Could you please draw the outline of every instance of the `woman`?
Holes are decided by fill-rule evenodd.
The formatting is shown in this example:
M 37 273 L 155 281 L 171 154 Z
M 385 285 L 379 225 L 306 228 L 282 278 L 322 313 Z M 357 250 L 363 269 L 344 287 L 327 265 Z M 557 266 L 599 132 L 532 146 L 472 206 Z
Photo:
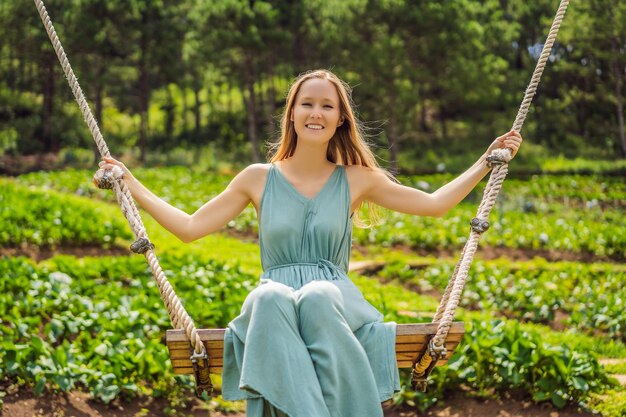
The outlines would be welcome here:
M 136 201 L 164 227 L 185 242 L 190 242 L 220 229 L 252 203 L 257 210 L 263 274 L 259 284 L 244 301 L 240 315 L 229 324 L 225 336 L 222 396 L 228 400 L 247 399 L 247 416 L 332 417 L 358 417 L 383 416 L 381 404 L 400 388 L 395 356 L 395 323 L 384 323 L 382 315 L 368 303 L 346 275 L 351 243 L 351 219 L 361 204 L 368 202 L 396 211 L 423 216 L 442 216 L 461 201 L 489 171 L 484 159 L 494 149 L 508 147 L 515 156 L 523 138 L 514 130 L 497 138 L 470 169 L 432 194 L 398 184 L 379 166 L 365 141 L 353 112 L 348 86 L 329 71 L 317 70 L 301 75 L 290 88 L 281 124 L 281 137 L 270 164 L 252 164 L 238 174 L 225 190 L 190 216 L 158 198 L 136 180 L 123 164 L 109 157 L 100 163 L 101 168 L 110 169 L 117 165 L 124 171 L 123 178 Z

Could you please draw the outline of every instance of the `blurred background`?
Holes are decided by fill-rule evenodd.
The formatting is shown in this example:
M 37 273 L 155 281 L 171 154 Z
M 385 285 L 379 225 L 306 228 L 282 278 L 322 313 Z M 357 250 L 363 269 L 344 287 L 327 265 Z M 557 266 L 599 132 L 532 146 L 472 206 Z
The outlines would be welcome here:
M 511 0 L 459 1 L 351 0 L 204 1 L 196 0 L 49 0 L 47 8 L 79 81 L 114 155 L 144 164 L 191 165 L 203 170 L 237 170 L 249 163 L 266 159 L 267 142 L 275 140 L 288 86 L 299 73 L 316 68 L 331 69 L 354 88 L 353 99 L 383 165 L 398 173 L 457 172 L 469 166 L 494 137 L 510 129 L 559 2 Z M 522 133 L 527 140 L 512 170 L 520 172 L 597 170 L 599 165 L 583 160 L 605 160 L 609 171 L 624 172 L 626 149 L 624 126 L 626 4 L 618 1 L 592 0 L 577 2 L 569 9 Z M 93 144 L 41 22 L 30 1 L 20 0 L 0 3 L 0 119 L 0 171 L 11 174 L 42 167 L 95 165 Z

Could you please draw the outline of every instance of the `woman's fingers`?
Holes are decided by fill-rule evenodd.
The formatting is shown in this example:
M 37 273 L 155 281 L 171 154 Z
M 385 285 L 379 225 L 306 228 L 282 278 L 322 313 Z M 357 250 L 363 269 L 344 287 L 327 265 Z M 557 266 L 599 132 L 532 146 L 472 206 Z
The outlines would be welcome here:
M 500 148 L 507 148 L 511 149 L 511 155 L 514 156 L 518 151 L 523 139 L 519 132 L 512 130 L 496 138 L 493 145 L 491 149 Z
M 113 158 L 104 156 L 102 161 L 100 161 L 98 165 L 100 169 L 110 170 L 117 166 L 117 167 L 121 168 L 124 172 L 127 171 L 125 165 L 121 162 Z

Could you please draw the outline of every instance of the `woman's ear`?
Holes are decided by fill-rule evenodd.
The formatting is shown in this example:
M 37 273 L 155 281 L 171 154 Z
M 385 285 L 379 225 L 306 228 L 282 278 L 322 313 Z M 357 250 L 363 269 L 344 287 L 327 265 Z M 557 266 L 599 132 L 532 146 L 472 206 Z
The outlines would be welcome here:
M 343 125 L 344 121 L 344 117 L 342 116 L 341 116 L 337 125 L 338 128 L 340 126 Z

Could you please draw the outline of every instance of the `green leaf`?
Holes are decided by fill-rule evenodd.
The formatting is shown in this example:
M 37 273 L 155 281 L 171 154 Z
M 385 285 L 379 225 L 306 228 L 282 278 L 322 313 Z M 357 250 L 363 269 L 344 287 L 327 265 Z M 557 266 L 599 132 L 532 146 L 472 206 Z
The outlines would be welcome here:
M 107 352 L 108 348 L 106 344 L 104 343 L 99 344 L 94 350 L 94 352 L 98 354 L 98 355 L 105 356 Z
M 585 379 L 582 378 L 577 376 L 573 376 L 575 377 L 572 377 L 572 381 L 573 385 L 577 390 L 586 391 L 588 390 L 589 386 Z
M 44 376 L 40 376 L 38 379 L 36 384 L 34 390 L 35 395 L 40 395 L 43 391 L 45 387 L 46 382 L 46 378 Z
M 552 395 L 552 403 L 558 408 L 563 408 L 567 404 L 567 400 L 561 395 L 556 392 L 555 391 Z

